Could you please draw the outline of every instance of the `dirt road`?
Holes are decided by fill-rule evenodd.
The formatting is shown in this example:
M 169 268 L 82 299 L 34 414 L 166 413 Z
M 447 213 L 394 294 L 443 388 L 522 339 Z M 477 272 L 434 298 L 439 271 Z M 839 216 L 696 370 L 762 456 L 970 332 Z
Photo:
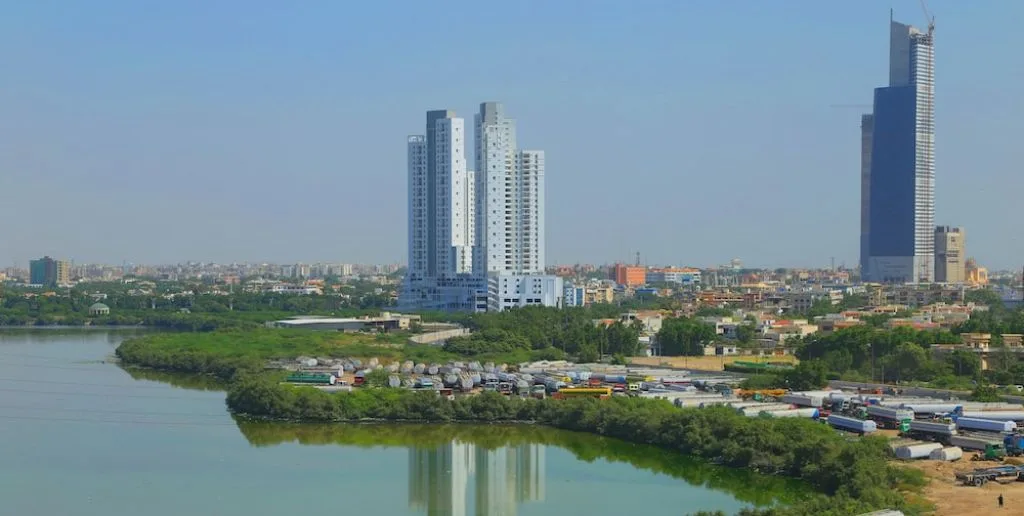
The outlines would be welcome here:
M 720 371 L 724 369 L 724 365 L 738 360 L 743 361 L 760 361 L 760 358 L 748 356 L 703 356 L 701 357 L 640 357 L 632 359 L 631 365 L 656 366 L 661 366 L 665 365 L 678 368 L 712 371 Z M 791 356 L 770 357 L 770 360 L 774 362 L 796 362 L 795 358 Z
M 969 456 L 974 454 L 965 454 L 964 459 L 953 463 L 925 460 L 920 460 L 907 463 L 907 467 L 911 467 L 924 471 L 931 481 L 922 494 L 936 506 L 936 516 L 966 516 L 1017 515 L 1024 514 L 1024 483 L 1013 481 L 1007 481 L 1003 484 L 991 482 L 981 487 L 963 486 L 955 481 L 954 473 L 997 465 L 1000 463 L 983 461 L 971 461 Z M 1000 511 L 997 500 L 1001 493 L 1004 498 L 1004 508 Z

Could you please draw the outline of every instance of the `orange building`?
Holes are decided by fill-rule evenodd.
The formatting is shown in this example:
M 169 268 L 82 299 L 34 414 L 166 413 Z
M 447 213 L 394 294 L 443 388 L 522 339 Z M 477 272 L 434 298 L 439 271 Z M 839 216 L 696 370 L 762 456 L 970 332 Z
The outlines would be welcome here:
M 617 284 L 628 287 L 641 286 L 646 284 L 646 269 L 641 266 L 631 266 L 619 263 L 614 266 L 614 278 Z

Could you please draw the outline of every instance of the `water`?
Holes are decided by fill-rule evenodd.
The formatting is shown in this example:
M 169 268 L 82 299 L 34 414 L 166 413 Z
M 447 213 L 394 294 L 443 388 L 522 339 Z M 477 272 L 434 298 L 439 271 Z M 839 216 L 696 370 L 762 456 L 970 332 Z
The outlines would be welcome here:
M 236 421 L 226 412 L 219 384 L 206 378 L 122 369 L 110 360 L 117 345 L 129 332 L 44 331 L 0 333 L 0 498 L 4 514 L 136 515 L 225 514 L 276 515 L 310 511 L 352 514 L 415 515 L 505 515 L 628 514 L 685 514 L 699 510 L 734 512 L 743 507 L 771 503 L 779 496 L 798 496 L 801 489 L 781 480 L 704 464 L 657 450 L 588 435 L 533 427 L 449 425 L 309 425 Z

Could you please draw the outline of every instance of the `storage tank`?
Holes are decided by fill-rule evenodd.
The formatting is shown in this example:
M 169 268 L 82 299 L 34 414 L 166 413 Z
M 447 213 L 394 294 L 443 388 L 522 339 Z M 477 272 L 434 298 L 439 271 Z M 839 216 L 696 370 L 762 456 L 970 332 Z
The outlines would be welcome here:
M 943 449 L 942 445 L 938 443 L 924 443 L 920 444 L 917 444 L 895 447 L 894 452 L 897 458 L 904 460 L 918 459 L 928 457 L 934 451 Z
M 470 391 L 475 385 L 471 375 L 467 375 L 460 378 L 460 388 L 464 391 Z
M 910 409 L 916 414 L 945 414 L 955 412 L 960 406 L 959 404 L 947 403 L 942 404 L 908 403 L 902 404 L 902 408 Z
M 483 369 L 482 365 L 478 362 L 474 361 L 475 362 L 470 362 L 468 366 L 469 370 L 473 372 L 481 372 Z
M 392 373 L 400 371 L 399 370 L 400 365 L 396 362 L 392 362 L 387 365 L 386 368 L 387 371 Z
M 773 417 L 800 417 L 818 419 L 819 415 L 819 410 L 815 408 L 801 408 L 799 409 L 794 409 L 780 410 L 755 412 L 752 410 L 748 413 L 744 415 L 759 416 L 763 414 Z
M 400 377 L 396 375 L 391 375 L 388 379 L 388 383 L 390 387 L 395 388 L 396 388 L 400 387 L 402 382 Z
M 960 415 L 961 417 L 993 420 L 998 421 L 1024 421 L 1024 411 L 995 411 L 969 412 L 965 411 Z
M 965 417 L 960 417 L 956 419 L 956 428 L 962 430 L 972 430 L 994 432 L 1014 432 L 1017 428 L 1017 424 L 1013 421 L 1006 421 Z
M 910 421 L 910 430 L 913 431 L 946 436 L 950 436 L 956 434 L 956 425 L 949 423 L 922 421 Z
M 418 375 L 423 374 L 426 369 L 426 365 L 422 363 L 418 363 L 413 367 L 413 372 Z
M 830 415 L 827 420 L 828 424 L 833 427 L 839 429 L 863 434 L 877 431 L 877 426 L 875 422 L 870 420 L 861 420 L 850 417 L 834 415 Z
M 949 444 L 959 447 L 966 450 L 984 450 L 987 446 L 997 444 L 1002 445 L 1002 438 L 997 436 L 991 437 L 979 437 L 975 435 L 955 435 L 950 438 Z
M 430 364 L 426 369 L 427 374 L 431 375 L 432 376 L 437 375 L 439 372 L 440 367 L 439 366 L 435 364 Z
M 443 380 L 441 377 L 433 376 L 431 379 L 435 390 L 439 390 L 443 388 L 444 387 Z
M 589 371 L 580 371 L 578 376 L 580 381 L 585 382 L 589 381 L 592 377 L 592 373 Z
M 354 372 L 356 368 L 354 364 L 350 361 L 345 361 L 347 362 L 344 362 L 342 367 L 345 372 Z
M 961 459 L 963 455 L 963 451 L 960 447 L 947 447 L 931 451 L 928 458 L 932 460 L 949 461 L 953 461 Z
M 897 421 L 901 421 L 914 418 L 915 413 L 911 410 L 902 408 L 894 408 L 875 405 L 871 405 L 866 408 L 866 411 L 869 416 Z
M 479 385 L 483 382 L 482 381 L 481 375 L 479 372 L 475 372 L 471 374 L 470 373 L 470 377 L 472 382 L 474 386 Z
M 454 368 L 462 369 L 466 367 L 464 363 L 460 361 L 455 361 L 450 364 Z
M 761 412 L 766 411 L 770 411 L 789 410 L 794 408 L 792 405 L 783 403 L 758 403 L 747 407 L 743 407 L 737 410 L 745 415 L 756 415 Z
M 823 397 L 819 395 L 788 394 L 781 397 L 780 401 L 787 403 L 804 407 L 821 407 L 823 402 Z
M 459 383 L 459 377 L 454 374 L 448 374 L 444 376 L 443 382 L 446 387 L 456 387 Z
M 516 388 L 517 388 L 519 392 L 526 392 L 528 391 L 530 387 L 530 383 L 522 379 L 519 379 L 516 383 Z
M 359 369 L 363 367 L 363 362 L 359 359 L 352 359 L 352 363 L 355 368 L 355 369 Z
M 500 363 L 502 364 L 498 364 L 497 367 L 498 371 L 503 372 L 507 371 L 508 366 L 504 363 Z
M 486 372 L 495 372 L 495 364 L 492 362 L 486 362 L 483 366 L 483 367 Z
M 405 375 L 411 374 L 413 370 L 414 364 L 412 361 L 405 361 L 400 368 L 400 372 Z
M 605 375 L 605 376 L 603 381 L 607 383 L 626 383 L 627 380 L 625 375 Z

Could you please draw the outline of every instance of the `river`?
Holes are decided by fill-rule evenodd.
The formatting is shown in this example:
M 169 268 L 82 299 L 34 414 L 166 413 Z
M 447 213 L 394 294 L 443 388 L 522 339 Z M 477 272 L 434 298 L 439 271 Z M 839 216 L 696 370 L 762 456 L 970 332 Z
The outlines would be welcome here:
M 681 515 L 700 510 L 721 510 L 731 514 L 744 507 L 768 504 L 798 496 L 802 490 L 792 482 L 709 465 L 653 449 L 589 435 L 534 427 L 451 425 L 313 425 L 236 421 L 225 409 L 222 386 L 206 378 L 121 368 L 113 359 L 114 348 L 131 332 L 41 330 L 0 333 L 0 496 L 4 514 L 31 515 L 274 515 L 323 512 L 382 515 L 504 515 L 631 514 Z

